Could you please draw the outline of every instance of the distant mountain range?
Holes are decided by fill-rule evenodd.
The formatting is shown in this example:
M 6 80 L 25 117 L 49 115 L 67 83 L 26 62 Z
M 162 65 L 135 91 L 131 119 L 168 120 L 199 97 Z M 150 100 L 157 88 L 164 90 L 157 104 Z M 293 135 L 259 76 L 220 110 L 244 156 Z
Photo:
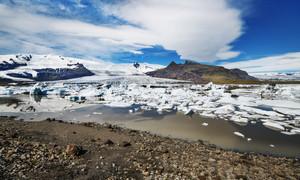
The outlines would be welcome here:
M 187 61 L 183 64 L 176 64 L 175 62 L 171 62 L 166 68 L 155 70 L 157 71 L 147 72 L 146 74 L 153 77 L 166 78 L 181 80 L 186 80 L 191 81 L 195 83 L 206 83 L 210 82 L 219 83 L 245 83 L 254 82 L 258 80 L 257 78 L 251 76 L 246 72 L 239 69 L 227 69 L 223 67 L 200 64 L 195 62 Z
M 94 61 L 74 58 L 58 56 L 54 55 L 0 55 L 0 82 L 27 81 L 49 81 L 64 80 L 85 77 L 89 76 L 95 79 L 103 77 L 121 76 L 136 75 L 145 75 L 146 72 L 156 70 L 165 66 L 145 63 L 137 63 L 133 64 L 129 63 L 125 64 L 117 64 L 109 62 L 101 61 Z
M 259 79 L 264 80 L 274 80 L 291 81 L 299 81 L 300 79 L 300 72 L 267 72 L 263 73 L 251 73 L 251 75 Z
M 256 83 L 258 79 L 293 80 L 300 80 L 300 73 L 267 73 L 253 74 L 253 76 L 248 75 L 248 73 L 239 69 L 227 69 L 223 67 L 200 64 L 191 61 L 187 61 L 183 64 L 176 64 L 175 62 L 171 62 L 167 67 L 161 65 L 144 63 L 127 63 L 117 64 L 99 60 L 95 61 L 52 55 L 0 55 L 0 83 L 23 81 L 51 81 L 75 79 L 75 83 L 79 77 L 82 81 L 94 81 L 119 77 L 130 76 L 144 76 L 146 75 L 155 77 L 191 81 L 195 83 L 206 83 L 210 82 L 219 83 Z

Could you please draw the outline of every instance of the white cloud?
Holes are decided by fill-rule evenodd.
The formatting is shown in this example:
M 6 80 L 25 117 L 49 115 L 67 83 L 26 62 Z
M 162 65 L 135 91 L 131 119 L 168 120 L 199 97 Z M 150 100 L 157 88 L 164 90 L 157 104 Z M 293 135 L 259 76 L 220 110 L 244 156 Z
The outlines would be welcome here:
M 42 44 L 47 47 L 56 46 L 62 46 L 66 47 L 65 51 L 73 51 L 91 56 L 106 54 L 123 51 L 130 51 L 137 50 L 144 47 L 150 47 L 145 45 L 137 44 L 139 38 L 143 42 L 147 42 L 147 38 L 151 38 L 151 35 L 143 30 L 128 26 L 118 26 L 112 27 L 98 26 L 74 20 L 58 19 L 35 14 L 31 14 L 26 11 L 18 9 L 14 9 L 0 4 L 0 30 L 3 31 L 8 32 L 14 35 L 16 39 L 20 39 L 24 42 L 26 41 L 32 44 Z M 22 44 L 18 44 L 18 46 L 22 46 Z M 39 51 L 34 53 L 40 53 Z M 147 43 L 152 44 L 152 42 Z M 17 41 L 21 43 L 23 42 Z
M 136 1 L 131 0 L 103 6 L 103 8 L 107 15 L 113 15 L 128 22 L 128 25 L 117 25 L 113 24 L 109 26 L 99 25 L 95 25 L 75 20 L 60 19 L 36 14 L 20 9 L 10 7 L 0 4 L 0 31 L 8 32 L 15 37 L 14 41 L 19 43 L 20 51 L 33 47 L 34 50 L 42 49 L 43 53 L 48 51 L 52 53 L 54 51 L 64 55 L 70 55 L 74 52 L 88 56 L 94 57 L 100 55 L 124 51 L 139 53 L 138 49 L 155 45 L 162 45 L 164 48 L 177 51 L 183 58 L 201 61 L 212 61 L 220 59 L 227 59 L 239 55 L 239 52 L 231 51 L 229 44 L 241 35 L 242 23 L 240 17 L 240 12 L 228 6 L 227 0 L 166 0 L 162 1 L 158 0 L 140 0 Z M 55 46 L 65 47 L 62 49 L 50 49 Z M 51 35 L 50 39 L 47 34 Z
M 295 52 L 293 53 L 289 53 L 277 56 L 274 56 L 268 57 L 252 60 L 243 61 L 223 64 L 224 67 L 229 68 L 239 68 L 246 71 L 250 73 L 271 72 L 279 72 L 300 71 L 300 52 Z
M 215 55 L 220 59 L 228 59 L 236 57 L 240 54 L 240 52 L 234 51 L 230 51 L 231 47 L 232 46 L 225 46 L 225 47 L 220 49 L 218 53 Z
M 238 55 L 238 52 L 232 52 L 228 44 L 233 41 L 241 35 L 241 31 L 242 23 L 240 17 L 240 12 L 229 7 L 226 0 L 162 0 L 129 0 L 124 3 L 105 6 L 104 9 L 107 14 L 111 14 L 131 22 L 140 26 L 154 36 L 153 41 L 157 44 L 163 45 L 167 49 L 176 50 L 183 58 L 195 60 L 207 60 L 226 59 L 234 57 Z

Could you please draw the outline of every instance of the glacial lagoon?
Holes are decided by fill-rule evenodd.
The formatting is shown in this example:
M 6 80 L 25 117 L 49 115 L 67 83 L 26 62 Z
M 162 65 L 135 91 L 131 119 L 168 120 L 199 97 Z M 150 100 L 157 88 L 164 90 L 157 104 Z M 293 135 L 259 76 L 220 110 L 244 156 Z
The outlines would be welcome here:
M 195 113 L 187 115 L 182 112 L 175 110 L 157 111 L 157 109 L 143 109 L 141 105 L 135 105 L 120 107 L 115 107 L 94 101 L 90 101 L 83 103 L 79 103 L 73 102 L 59 96 L 47 96 L 13 95 L 0 96 L 0 102 L 1 116 L 16 116 L 17 120 L 34 121 L 40 121 L 49 118 L 53 118 L 60 120 L 79 123 L 84 122 L 109 123 L 132 129 L 148 131 L 154 134 L 193 141 L 202 140 L 222 148 L 227 149 L 245 152 L 255 152 L 268 154 L 298 157 L 300 156 L 300 135 L 296 134 L 292 135 L 285 134 L 277 130 L 271 129 L 264 126 L 261 121 L 256 122 L 252 121 L 245 123 L 230 121 L 218 118 L 209 117 L 205 117 Z M 260 108 L 267 110 L 265 106 Z

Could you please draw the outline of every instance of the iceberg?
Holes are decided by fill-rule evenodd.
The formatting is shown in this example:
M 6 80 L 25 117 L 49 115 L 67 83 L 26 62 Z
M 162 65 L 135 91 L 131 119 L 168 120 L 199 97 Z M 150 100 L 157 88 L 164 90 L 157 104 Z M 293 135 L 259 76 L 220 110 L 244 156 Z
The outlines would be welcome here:
M 278 131 L 283 131 L 286 129 L 281 125 L 277 123 L 273 122 L 268 121 L 270 122 L 267 122 L 263 123 L 264 126 L 271 129 Z

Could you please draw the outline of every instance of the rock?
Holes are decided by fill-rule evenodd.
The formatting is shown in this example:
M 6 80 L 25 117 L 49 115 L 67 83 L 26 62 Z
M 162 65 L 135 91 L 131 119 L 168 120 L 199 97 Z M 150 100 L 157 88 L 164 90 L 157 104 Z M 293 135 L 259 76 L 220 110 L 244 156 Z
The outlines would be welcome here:
M 114 143 L 112 140 L 108 139 L 102 144 L 107 145 L 113 145 Z
M 185 115 L 190 116 L 194 114 L 194 111 L 192 109 L 188 109 L 184 114 Z
M 26 158 L 25 154 L 22 154 L 20 157 L 20 159 L 25 160 Z
M 248 179 L 247 176 L 243 175 L 238 175 L 237 174 L 236 179 L 243 180 L 247 180 Z
M 123 141 L 121 144 L 122 147 L 127 147 L 131 146 L 131 143 L 126 141 Z
M 231 97 L 234 98 L 238 98 L 239 96 L 235 94 L 232 94 Z
M 71 144 L 67 145 L 67 146 L 65 151 L 67 155 L 78 156 L 82 155 L 83 153 L 84 155 L 84 151 L 82 147 L 80 146 L 78 146 L 74 144 Z
M 215 162 L 216 160 L 212 158 L 209 158 L 208 161 L 211 162 Z

